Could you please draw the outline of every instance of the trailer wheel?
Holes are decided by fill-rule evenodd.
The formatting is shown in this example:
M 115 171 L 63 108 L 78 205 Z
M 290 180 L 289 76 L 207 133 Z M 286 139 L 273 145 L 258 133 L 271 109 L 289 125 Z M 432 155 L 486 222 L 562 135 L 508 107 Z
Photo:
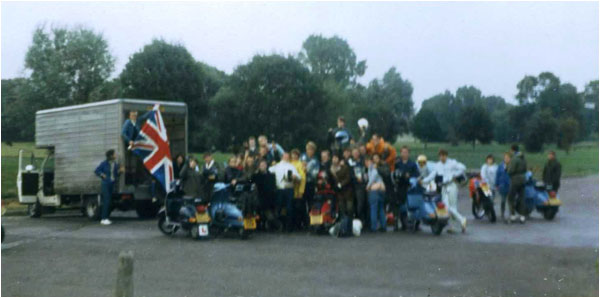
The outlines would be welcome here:
M 100 216 L 100 212 L 101 208 L 100 203 L 101 200 L 99 195 L 95 196 L 89 196 L 85 199 L 84 204 L 84 212 L 85 216 L 89 218 L 91 220 L 99 220 Z
M 137 214 L 139 218 L 145 219 L 154 218 L 157 214 L 159 210 L 159 205 L 155 204 L 150 200 L 137 200 L 139 201 L 135 201 L 135 209 Z
M 38 200 L 34 204 L 30 204 L 29 203 L 27 212 L 30 218 L 38 218 L 41 216 L 42 212 L 42 207 Z

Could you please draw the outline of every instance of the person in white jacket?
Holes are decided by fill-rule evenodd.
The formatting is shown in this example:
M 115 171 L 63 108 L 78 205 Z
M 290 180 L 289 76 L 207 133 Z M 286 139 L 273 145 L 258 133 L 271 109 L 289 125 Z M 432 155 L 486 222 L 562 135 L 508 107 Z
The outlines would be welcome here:
M 423 179 L 426 177 L 433 171 L 434 167 L 434 163 L 430 161 L 428 161 L 426 156 L 424 155 L 419 155 L 417 158 L 417 164 L 419 171 L 419 175 L 418 179 Z
M 450 226 L 447 231 L 450 233 L 454 232 L 453 228 L 459 224 L 463 233 L 466 231 L 466 226 L 467 222 L 465 217 L 458 212 L 458 186 L 454 179 L 465 173 L 466 168 L 465 165 L 453 159 L 448 158 L 448 152 L 444 149 L 440 149 L 438 154 L 439 160 L 434 166 L 433 171 L 426 177 L 422 179 L 422 184 L 427 184 L 434 180 L 437 175 L 442 176 L 442 189 L 441 191 L 443 203 L 447 206 L 450 214 Z
M 498 165 L 494 163 L 494 158 L 492 154 L 489 154 L 486 158 L 486 163 L 483 164 L 480 171 L 481 180 L 486 183 L 487 183 L 490 188 L 491 191 L 492 189 L 492 199 L 494 199 L 495 195 L 495 189 L 496 189 L 495 185 L 496 175 L 498 167 Z
M 281 161 L 275 165 L 269 168 L 269 172 L 274 173 L 275 175 L 277 189 L 276 194 L 276 216 L 280 217 L 282 209 L 286 208 L 286 214 L 284 217 L 284 221 L 289 232 L 291 228 L 291 220 L 293 217 L 293 209 L 294 185 L 294 181 L 299 181 L 301 177 L 296 168 L 296 167 L 289 162 L 290 158 L 290 154 L 287 152 L 283 152 Z

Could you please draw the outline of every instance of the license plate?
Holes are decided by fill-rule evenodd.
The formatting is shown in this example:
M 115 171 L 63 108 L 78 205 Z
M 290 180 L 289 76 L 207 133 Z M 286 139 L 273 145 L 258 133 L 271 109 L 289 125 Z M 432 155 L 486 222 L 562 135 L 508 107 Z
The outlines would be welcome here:
M 446 208 L 442 209 L 436 208 L 436 213 L 438 217 L 448 217 L 448 212 Z
M 321 214 L 317 214 L 319 215 L 310 215 L 310 225 L 321 225 L 323 222 L 323 215 Z
M 196 221 L 199 223 L 205 223 L 210 222 L 210 216 L 206 212 L 204 213 L 200 213 L 196 214 Z
M 248 230 L 252 230 L 256 229 L 256 219 L 253 217 L 249 217 L 251 218 L 244 218 L 244 229 Z
M 208 225 L 204 224 L 200 224 L 202 225 L 198 225 L 199 236 L 208 236 L 209 232 Z
M 557 206 L 561 205 L 561 201 L 557 198 L 550 198 L 549 201 L 549 205 L 553 206 Z

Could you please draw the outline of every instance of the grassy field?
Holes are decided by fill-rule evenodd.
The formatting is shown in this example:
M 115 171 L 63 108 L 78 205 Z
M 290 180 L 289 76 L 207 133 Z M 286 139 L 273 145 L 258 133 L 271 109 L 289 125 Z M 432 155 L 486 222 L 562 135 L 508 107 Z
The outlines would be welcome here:
M 449 144 L 433 143 L 428 144 L 426 148 L 421 144 L 409 138 L 399 138 L 395 145 L 398 149 L 403 145 L 408 145 L 411 149 L 411 154 L 414 158 L 419 154 L 426 154 L 429 160 L 437 161 L 437 152 L 441 146 L 447 149 L 451 157 L 463 162 L 470 169 L 479 169 L 488 153 L 493 154 L 498 162 L 502 158 L 502 154 L 509 149 L 507 145 L 492 144 L 488 145 L 477 145 L 474 150 L 470 144 L 461 144 L 457 146 L 450 146 Z M 553 146 L 547 146 L 545 150 L 555 150 L 563 169 L 563 177 L 598 174 L 598 142 L 583 142 L 575 145 L 569 155 Z M 26 161 L 30 161 L 31 151 L 35 155 L 38 166 L 45 155 L 45 151 L 35 149 L 32 143 L 13 143 L 11 147 L 2 142 L 1 149 L 1 198 L 16 199 L 16 179 L 18 163 L 18 155 L 19 149 L 24 149 L 28 152 Z M 546 153 L 525 153 L 528 166 L 534 168 L 534 174 L 539 177 L 546 159 Z M 218 152 L 214 154 L 215 161 L 222 163 L 232 155 Z M 196 152 L 195 156 L 202 161 L 202 154 Z

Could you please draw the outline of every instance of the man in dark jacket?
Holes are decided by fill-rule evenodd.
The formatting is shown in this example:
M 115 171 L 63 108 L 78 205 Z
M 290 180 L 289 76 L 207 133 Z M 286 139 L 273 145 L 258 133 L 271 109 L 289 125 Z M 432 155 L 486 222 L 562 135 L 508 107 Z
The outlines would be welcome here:
M 345 123 L 345 119 L 343 116 L 339 116 L 337 120 L 337 129 L 329 128 L 328 133 L 327 142 L 331 151 L 333 155 L 341 155 L 343 152 L 343 150 L 349 147 L 353 139 L 351 134 L 347 128 L 346 130 Z
M 521 207 L 517 210 L 520 214 L 519 221 L 524 224 L 525 220 L 524 211 L 525 188 L 527 165 L 523 154 L 519 150 L 518 145 L 512 145 L 511 150 L 513 155 L 508 166 L 507 173 L 510 177 L 510 186 L 508 195 L 509 209 L 511 214 L 509 218 L 509 223 L 516 221 L 517 217 L 515 213 L 517 206 Z M 516 195 L 521 203 L 517 202 Z
M 105 153 L 106 159 L 100 163 L 94 172 L 97 176 L 101 178 L 101 200 L 102 198 L 101 207 L 101 225 L 110 225 L 111 221 L 109 220 L 110 206 L 115 182 L 118 178 L 120 173 L 124 171 L 123 167 L 120 167 L 116 161 L 116 155 L 115 150 L 111 149 Z
M 550 151 L 548 154 L 548 160 L 544 167 L 543 172 L 543 181 L 546 185 L 551 186 L 553 191 L 557 191 L 560 187 L 561 169 L 561 164 L 557 161 L 556 156 L 554 151 Z
M 259 163 L 258 171 L 252 176 L 252 181 L 256 184 L 257 192 L 259 199 L 259 215 L 266 220 L 261 223 L 268 223 L 270 228 L 273 228 L 279 230 L 282 226 L 281 222 L 276 219 L 274 209 L 275 211 L 276 185 L 276 179 L 274 174 L 268 171 L 268 162 L 263 159 Z M 267 228 L 266 225 L 261 228 Z
M 202 181 L 202 188 L 203 197 L 209 200 L 213 197 L 212 196 L 214 185 L 218 181 L 222 171 L 220 169 L 217 162 L 213 158 L 211 153 L 207 152 L 204 156 L 204 164 L 201 169 Z
M 406 215 L 407 211 L 406 208 L 407 192 L 410 185 L 408 180 L 412 177 L 418 178 L 420 174 L 417 164 L 409 158 L 410 154 L 409 148 L 407 146 L 403 146 L 400 153 L 400 157 L 396 159 L 393 175 L 393 180 L 395 188 L 395 195 L 391 203 L 392 210 L 396 219 L 398 219 L 398 214 L 400 214 L 400 220 L 402 224 L 402 229 L 405 230 L 407 225 L 406 220 Z M 393 228 L 397 231 L 399 226 L 396 224 Z
M 337 197 L 338 209 L 341 215 L 345 215 L 352 219 L 354 217 L 353 204 L 354 199 L 353 188 L 351 181 L 351 170 L 346 161 L 339 156 L 334 154 L 332 160 L 330 171 L 335 182 L 334 187 Z
M 180 179 L 182 179 L 184 196 L 193 198 L 202 197 L 202 178 L 197 164 L 197 160 L 192 157 L 188 162 L 183 164 L 180 173 Z M 208 200 L 211 198 L 202 198 Z

